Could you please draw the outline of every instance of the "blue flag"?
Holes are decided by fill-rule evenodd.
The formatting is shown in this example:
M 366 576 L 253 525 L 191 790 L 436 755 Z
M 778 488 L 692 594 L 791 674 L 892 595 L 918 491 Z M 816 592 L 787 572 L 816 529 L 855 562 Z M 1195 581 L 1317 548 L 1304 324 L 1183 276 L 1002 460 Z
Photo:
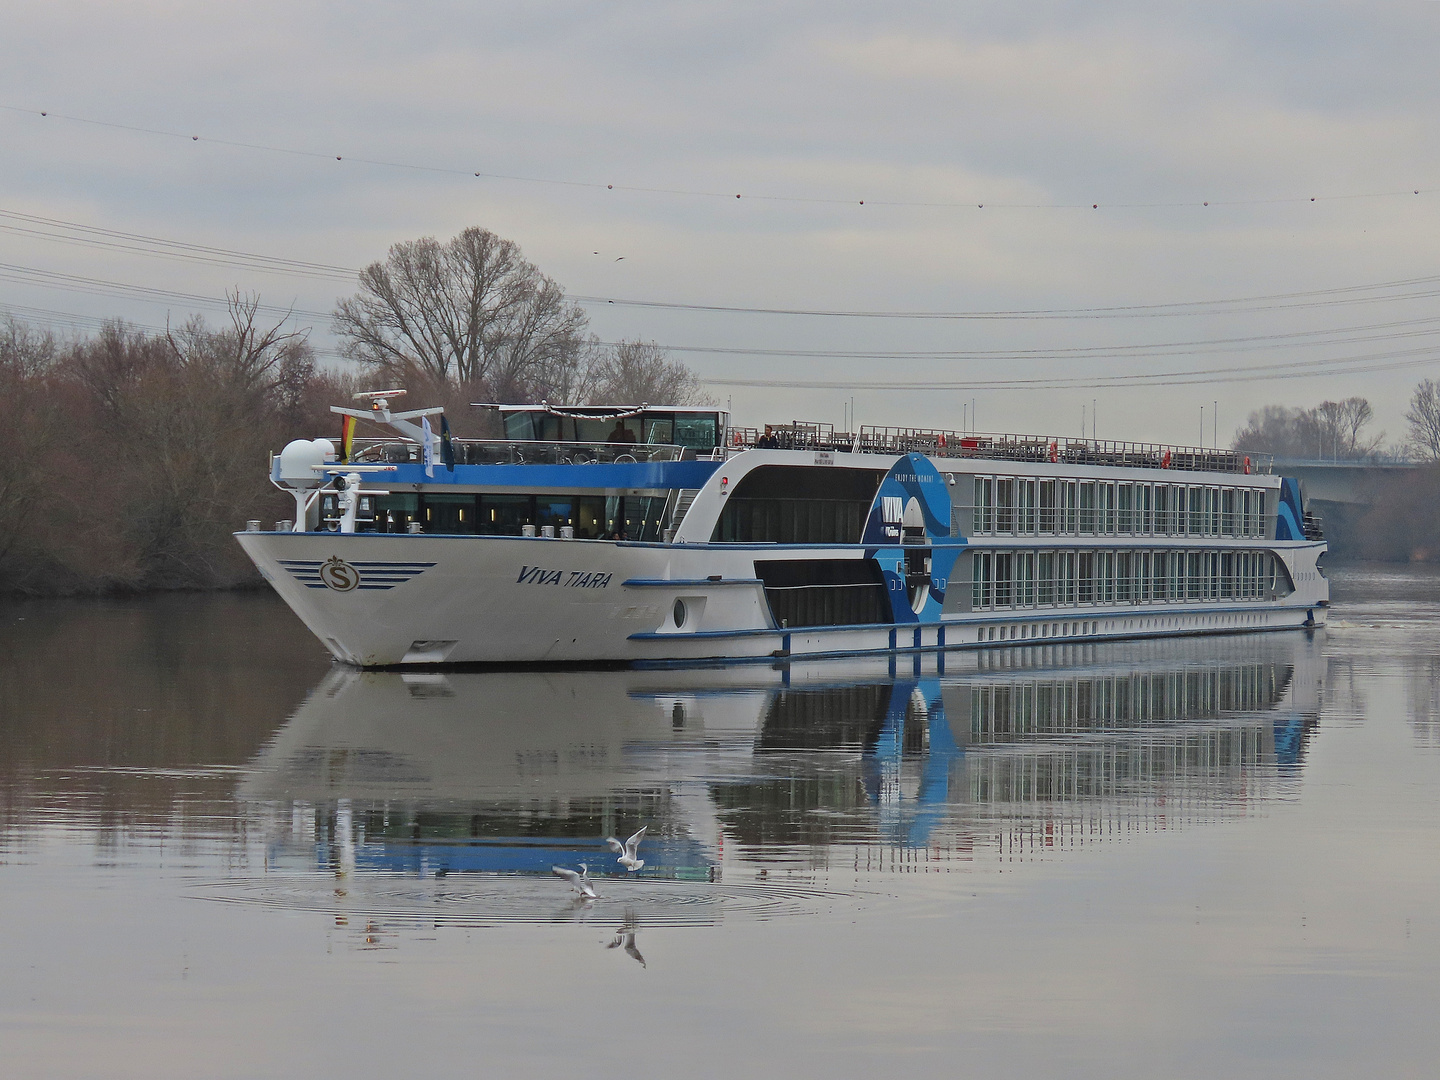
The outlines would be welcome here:
M 442 413 L 441 418 L 441 433 L 440 437 L 442 462 L 447 470 L 453 472 L 455 468 L 455 462 L 450 429 L 446 417 Z

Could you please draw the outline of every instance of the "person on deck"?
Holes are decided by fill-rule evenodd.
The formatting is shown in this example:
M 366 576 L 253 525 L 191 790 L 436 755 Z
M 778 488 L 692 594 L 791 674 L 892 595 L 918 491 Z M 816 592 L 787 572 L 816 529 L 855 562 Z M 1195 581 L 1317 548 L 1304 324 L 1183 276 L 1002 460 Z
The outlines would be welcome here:
M 615 427 L 608 435 L 606 441 L 610 443 L 623 443 L 634 444 L 637 440 L 636 434 L 628 429 L 623 419 L 617 418 Z

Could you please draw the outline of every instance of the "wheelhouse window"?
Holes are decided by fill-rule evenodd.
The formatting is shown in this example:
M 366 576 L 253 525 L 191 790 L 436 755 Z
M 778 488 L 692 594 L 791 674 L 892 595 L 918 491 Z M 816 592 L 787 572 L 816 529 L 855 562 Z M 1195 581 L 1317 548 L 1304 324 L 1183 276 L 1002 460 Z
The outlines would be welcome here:
M 719 444 L 718 416 L 714 413 L 676 413 L 674 420 L 674 441 L 679 445 L 699 451 L 711 451 Z
M 577 407 L 562 416 L 542 409 L 517 408 L 513 411 L 502 411 L 506 438 L 519 441 L 602 443 L 641 442 L 652 444 L 679 445 L 700 453 L 709 453 L 721 444 L 724 435 L 722 413 L 717 411 L 632 410 L 628 416 L 619 417 L 613 409 L 596 409 L 592 412 L 585 407 Z

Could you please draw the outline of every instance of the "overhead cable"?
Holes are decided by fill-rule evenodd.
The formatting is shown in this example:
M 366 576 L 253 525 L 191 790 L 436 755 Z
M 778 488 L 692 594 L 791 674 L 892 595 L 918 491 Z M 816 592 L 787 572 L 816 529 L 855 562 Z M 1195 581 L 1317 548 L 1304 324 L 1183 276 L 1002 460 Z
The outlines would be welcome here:
M 936 209 L 975 210 L 1048 210 L 1153 209 L 1196 209 L 1367 200 L 1421 196 L 1438 190 L 1428 181 L 1407 186 L 1363 192 L 1322 193 L 1253 198 L 1174 199 L 1147 201 L 1009 202 L 992 200 L 982 195 L 937 200 L 875 199 L 856 194 L 846 197 L 811 195 L 781 195 L 729 190 L 659 186 L 588 179 L 544 177 L 494 169 L 490 164 L 478 168 L 416 163 L 333 151 L 328 149 L 288 147 L 112 121 L 2 103 L 0 110 L 22 115 L 201 144 L 206 143 L 238 149 L 417 172 L 545 185 L 640 194 L 656 194 L 718 200 L 838 206 Z

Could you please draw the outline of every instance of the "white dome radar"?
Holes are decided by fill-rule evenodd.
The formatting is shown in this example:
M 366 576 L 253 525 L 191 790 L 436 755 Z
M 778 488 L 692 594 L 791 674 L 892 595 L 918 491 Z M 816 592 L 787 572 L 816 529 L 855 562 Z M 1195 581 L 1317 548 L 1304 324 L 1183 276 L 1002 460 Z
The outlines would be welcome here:
M 299 439 L 288 443 L 279 455 L 276 476 L 277 481 L 284 486 L 296 489 L 311 489 L 320 487 L 328 479 L 320 467 L 332 462 L 335 456 L 333 445 L 326 439 L 308 440 Z

